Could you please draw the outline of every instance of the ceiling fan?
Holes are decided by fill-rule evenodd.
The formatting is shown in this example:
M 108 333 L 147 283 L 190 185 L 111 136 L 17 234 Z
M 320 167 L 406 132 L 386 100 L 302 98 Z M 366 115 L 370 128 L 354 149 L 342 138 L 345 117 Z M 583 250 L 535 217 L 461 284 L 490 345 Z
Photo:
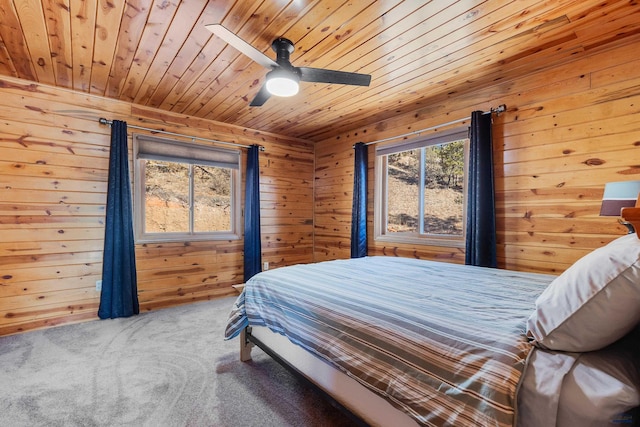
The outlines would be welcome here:
M 261 106 L 273 95 L 286 97 L 295 95 L 299 90 L 299 81 L 364 86 L 369 86 L 371 79 L 371 75 L 323 69 L 304 67 L 295 67 L 289 62 L 290 55 L 294 50 L 294 43 L 285 38 L 278 38 L 272 42 L 272 48 L 276 53 L 276 61 L 272 60 L 260 51 L 220 24 L 211 24 L 204 26 L 214 34 L 257 63 L 271 70 L 266 74 L 266 81 L 249 106 Z

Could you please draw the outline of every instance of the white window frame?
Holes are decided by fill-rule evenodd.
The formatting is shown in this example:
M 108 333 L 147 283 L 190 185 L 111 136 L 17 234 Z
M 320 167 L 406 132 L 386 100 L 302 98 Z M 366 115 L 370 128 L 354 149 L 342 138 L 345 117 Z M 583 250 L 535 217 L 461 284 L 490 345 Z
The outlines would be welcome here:
M 374 241 L 462 248 L 465 248 L 466 230 L 468 167 L 469 150 L 468 127 L 461 127 L 402 142 L 376 147 L 374 198 Z M 388 208 L 387 201 L 388 188 L 387 155 L 399 152 L 452 142 L 464 140 L 464 176 L 465 190 L 463 196 L 463 228 L 462 235 L 457 236 L 429 233 L 424 233 L 422 220 L 418 232 L 387 233 Z M 419 208 L 419 218 L 424 216 L 424 204 L 420 201 Z M 424 187 L 420 185 L 419 200 L 424 201 Z M 421 174 L 424 173 L 424 158 L 421 157 Z M 421 151 L 421 156 L 424 156 L 424 151 Z M 423 178 L 418 182 L 424 182 Z
M 226 149 L 196 144 L 191 144 L 176 140 L 141 134 L 133 134 L 134 190 L 134 235 L 136 243 L 169 242 L 205 241 L 220 240 L 237 240 L 241 238 L 241 176 L 240 167 L 242 155 L 239 149 Z M 145 228 L 145 166 L 146 160 L 156 160 L 194 165 L 225 167 L 231 169 L 231 230 L 208 232 L 194 232 L 193 212 L 194 208 L 193 174 L 190 174 L 189 203 L 190 216 L 189 223 L 189 232 L 146 233 Z

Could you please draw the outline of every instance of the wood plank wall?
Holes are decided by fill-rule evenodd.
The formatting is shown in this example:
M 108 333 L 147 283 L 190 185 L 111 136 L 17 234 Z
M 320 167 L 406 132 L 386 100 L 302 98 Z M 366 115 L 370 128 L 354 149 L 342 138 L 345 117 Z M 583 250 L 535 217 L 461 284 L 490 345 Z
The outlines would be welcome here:
M 95 291 L 95 281 L 101 278 L 110 127 L 98 123 L 98 117 L 123 120 L 131 124 L 212 139 L 265 146 L 266 151 L 260 154 L 262 235 L 263 260 L 270 263 L 271 268 L 313 260 L 313 181 L 314 147 L 310 142 L 178 115 L 11 78 L 1 78 L 0 87 L 0 335 L 96 318 L 100 292 Z M 136 245 L 140 310 L 149 310 L 234 294 L 230 285 L 243 282 L 243 241 L 233 241 Z
M 495 118 L 494 141 L 498 218 L 499 263 L 502 268 L 559 273 L 584 254 L 626 232 L 611 218 L 597 217 L 605 182 L 634 179 L 640 174 L 640 63 L 636 54 L 640 36 L 623 44 L 593 48 L 559 64 L 542 66 L 538 73 L 527 76 L 506 76 L 499 82 L 472 93 L 454 93 L 443 99 L 425 101 L 426 107 L 364 129 L 358 129 L 315 143 L 183 116 L 9 78 L 0 79 L 0 334 L 95 318 L 99 299 L 94 282 L 100 279 L 109 135 L 108 127 L 97 124 L 98 117 L 125 120 L 132 124 L 247 144 L 258 143 L 268 148 L 261 156 L 261 183 L 263 258 L 274 267 L 297 263 L 349 257 L 353 156 L 352 144 L 400 134 L 467 116 L 474 109 L 486 110 L 504 103 L 509 111 Z M 242 281 L 242 241 L 141 245 L 136 248 L 143 311 L 231 294 L 230 285 Z M 455 248 L 375 243 L 370 232 L 370 254 L 404 256 L 462 262 L 463 252 Z M 370 229 L 373 216 L 373 148 L 370 148 Z
M 353 159 L 352 145 L 359 141 L 367 142 L 434 126 L 468 116 L 474 110 L 485 110 L 505 103 L 509 111 L 494 118 L 494 149 L 497 207 L 498 251 L 500 267 L 515 270 L 560 273 L 585 254 L 627 232 L 610 217 L 598 217 L 605 182 L 640 179 L 640 61 L 637 54 L 640 38 L 635 36 L 626 42 L 576 52 L 569 60 L 556 64 L 549 60 L 539 65 L 539 71 L 528 76 L 506 75 L 498 82 L 471 93 L 454 93 L 442 99 L 425 100 L 425 107 L 410 114 L 379 122 L 373 127 L 353 130 L 316 144 L 315 251 L 315 261 L 349 257 Z M 436 259 L 464 263 L 464 251 L 459 249 L 375 242 L 373 238 L 373 173 L 375 149 L 369 146 L 369 254 Z

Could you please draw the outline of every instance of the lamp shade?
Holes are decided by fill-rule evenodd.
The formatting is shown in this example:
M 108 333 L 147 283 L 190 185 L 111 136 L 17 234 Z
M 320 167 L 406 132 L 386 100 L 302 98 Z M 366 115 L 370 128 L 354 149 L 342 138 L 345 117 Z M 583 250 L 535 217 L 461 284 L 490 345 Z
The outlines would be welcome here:
M 266 74 L 266 89 L 273 95 L 283 97 L 289 97 L 297 94 L 299 90 L 299 76 L 295 73 L 280 69 L 275 69 Z
M 622 182 L 616 182 L 606 183 L 600 213 L 601 216 L 620 216 L 621 209 L 624 207 L 635 207 L 640 191 L 640 181 L 624 181 Z

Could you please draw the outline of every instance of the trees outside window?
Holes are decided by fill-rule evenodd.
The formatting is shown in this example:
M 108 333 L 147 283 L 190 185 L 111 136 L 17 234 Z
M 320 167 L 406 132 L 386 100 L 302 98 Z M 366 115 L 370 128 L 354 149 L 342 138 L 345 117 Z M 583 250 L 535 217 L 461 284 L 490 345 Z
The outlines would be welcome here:
M 459 138 L 465 133 L 460 132 L 449 135 L 450 139 L 442 136 L 432 139 L 425 139 L 420 142 L 412 141 L 389 148 L 383 148 L 377 151 L 376 162 L 376 238 L 381 240 L 421 242 L 431 244 L 456 245 L 464 242 L 466 165 L 467 137 Z
M 134 179 L 135 196 L 134 201 L 134 209 L 136 237 L 138 241 L 174 241 L 239 239 L 239 201 L 238 192 L 240 183 L 239 172 L 239 151 L 192 145 L 148 136 L 134 135 L 135 172 Z

